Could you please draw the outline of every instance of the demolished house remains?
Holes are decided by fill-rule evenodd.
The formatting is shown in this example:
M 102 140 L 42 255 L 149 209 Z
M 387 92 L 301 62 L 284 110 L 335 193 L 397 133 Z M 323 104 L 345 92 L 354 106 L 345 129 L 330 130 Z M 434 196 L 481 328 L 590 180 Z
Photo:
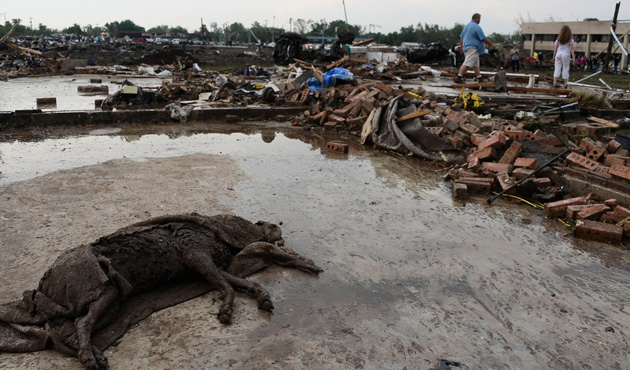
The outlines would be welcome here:
M 590 76 L 563 89 L 554 88 L 542 73 L 507 73 L 505 57 L 496 49 L 481 57 L 484 80 L 474 82 L 471 74 L 465 76 L 469 83 L 453 84 L 459 55 L 438 42 L 398 52 L 373 44 L 373 39 L 355 42 L 355 34 L 339 33 L 331 47 L 306 48 L 307 39 L 297 33 L 283 33 L 276 38 L 273 54 L 259 45 L 248 50 L 228 51 L 224 48 L 138 47 L 115 45 L 112 49 L 130 51 L 117 62 L 104 65 L 92 59 L 91 47 L 68 48 L 44 53 L 15 44 L 9 37 L 2 38 L 0 77 L 6 79 L 46 75 L 72 76 L 81 82 L 75 93 L 94 100 L 94 109 L 74 116 L 57 111 L 61 97 L 37 96 L 36 109 L 22 109 L 0 114 L 1 129 L 67 122 L 94 123 L 137 120 L 186 122 L 216 119 L 230 123 L 264 119 L 275 120 L 299 129 L 344 132 L 347 142 L 326 142 L 326 151 L 347 157 L 349 142 L 389 153 L 396 159 L 411 155 L 432 163 L 450 189 L 455 203 L 475 202 L 490 205 L 499 199 L 532 208 L 566 227 L 575 238 L 621 246 L 630 241 L 630 139 L 623 130 L 630 130 L 630 91 L 587 84 Z M 272 264 L 296 268 L 315 274 L 323 271 L 312 261 L 283 246 L 279 226 L 261 222 L 255 224 L 235 216 L 203 216 L 194 214 L 164 217 L 135 224 L 62 255 L 45 274 L 37 289 L 25 293 L 24 299 L 0 305 L 0 351 L 32 351 L 50 348 L 78 357 L 89 368 L 107 368 L 107 360 L 101 352 L 114 343 L 132 325 L 160 309 L 191 299 L 214 288 L 221 290 L 223 301 L 218 317 L 222 323 L 230 323 L 235 287 L 246 291 L 257 299 L 259 309 L 272 310 L 269 294 L 258 284 L 242 279 Z M 183 284 L 183 292 L 175 296 L 173 287 L 163 289 L 155 285 L 189 273 L 189 269 L 198 272 L 208 281 Z M 219 71 L 207 68 L 210 58 L 226 58 L 230 67 Z M 158 238 L 168 238 L 176 252 L 151 249 Z M 124 259 L 142 258 L 144 270 L 135 270 Z M 140 294 L 150 294 L 158 303 L 147 308 Z M 83 277 L 67 271 L 77 266 L 85 268 Z M 157 264 L 156 254 L 167 255 L 170 259 Z M 150 78 L 160 82 L 147 85 L 138 80 Z M 181 236 L 195 239 L 191 246 L 182 242 Z M 89 316 L 105 298 L 103 310 Z M 198 251 L 199 245 L 205 243 L 213 250 Z M 64 301 L 69 288 L 75 301 Z

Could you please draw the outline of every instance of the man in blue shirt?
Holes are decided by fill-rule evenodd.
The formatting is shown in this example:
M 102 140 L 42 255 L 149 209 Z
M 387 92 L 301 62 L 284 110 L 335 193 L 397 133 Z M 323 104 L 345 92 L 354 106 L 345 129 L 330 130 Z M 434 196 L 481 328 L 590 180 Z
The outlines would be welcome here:
M 480 13 L 474 13 L 472 19 L 464 28 L 460 36 L 461 51 L 465 54 L 465 59 L 455 79 L 455 83 L 463 83 L 463 77 L 468 69 L 468 68 L 472 68 L 478 80 L 482 79 L 479 66 L 479 55 L 486 53 L 485 44 L 492 48 L 496 48 L 496 45 L 489 40 L 488 39 L 479 25 L 481 17 Z

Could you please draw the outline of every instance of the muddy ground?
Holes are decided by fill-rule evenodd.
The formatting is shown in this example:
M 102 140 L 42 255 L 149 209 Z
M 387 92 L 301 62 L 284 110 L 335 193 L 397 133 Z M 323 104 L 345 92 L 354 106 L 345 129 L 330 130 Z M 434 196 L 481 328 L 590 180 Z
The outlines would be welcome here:
M 277 309 L 271 315 L 258 310 L 253 299 L 238 294 L 232 326 L 222 326 L 215 317 L 218 307 L 215 292 L 157 313 L 130 330 L 117 345 L 105 351 L 113 369 L 175 368 L 288 369 L 378 369 L 424 369 L 436 367 L 441 357 L 461 362 L 464 369 L 630 369 L 629 336 L 630 254 L 620 248 L 574 241 L 555 221 L 545 219 L 538 211 L 501 200 L 488 207 L 482 198 L 463 203 L 453 201 L 447 184 L 440 179 L 446 169 L 413 158 L 391 155 L 355 144 L 356 139 L 333 134 L 265 124 L 208 126 L 200 124 L 137 125 L 48 129 L 0 134 L 0 298 L 5 301 L 21 298 L 22 290 L 34 288 L 44 271 L 62 251 L 109 233 L 127 224 L 162 214 L 195 211 L 206 214 L 232 212 L 251 220 L 282 221 L 286 243 L 326 270 L 318 279 L 294 270 L 273 267 L 250 278 L 268 288 Z M 0 354 L 0 368 L 81 369 L 77 360 L 51 351 L 25 354 Z M 352 144 L 348 156 L 322 151 L 330 139 L 347 140 Z

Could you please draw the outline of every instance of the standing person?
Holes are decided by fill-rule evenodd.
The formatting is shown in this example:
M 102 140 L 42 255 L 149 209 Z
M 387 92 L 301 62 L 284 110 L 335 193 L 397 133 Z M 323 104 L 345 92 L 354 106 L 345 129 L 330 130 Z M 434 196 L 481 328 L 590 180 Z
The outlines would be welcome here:
M 571 59 L 571 56 L 575 61 L 574 42 L 572 32 L 570 28 L 565 24 L 561 29 L 557 39 L 555 42 L 555 46 L 553 59 L 555 64 L 553 84 L 554 88 L 558 87 L 558 79 L 561 74 L 564 81 L 564 87 L 568 88 L 568 82 Z
M 454 79 L 455 83 L 462 83 L 464 75 L 469 68 L 472 68 L 478 81 L 481 79 L 479 56 L 486 53 L 485 44 L 492 48 L 496 48 L 495 44 L 488 39 L 479 25 L 481 16 L 478 12 L 472 15 L 472 19 L 464 28 L 460 36 L 461 51 L 465 54 L 465 59 L 457 75 Z
M 512 71 L 515 72 L 520 72 L 520 51 L 518 48 L 517 44 L 513 44 L 513 48 L 510 52 L 512 64 Z

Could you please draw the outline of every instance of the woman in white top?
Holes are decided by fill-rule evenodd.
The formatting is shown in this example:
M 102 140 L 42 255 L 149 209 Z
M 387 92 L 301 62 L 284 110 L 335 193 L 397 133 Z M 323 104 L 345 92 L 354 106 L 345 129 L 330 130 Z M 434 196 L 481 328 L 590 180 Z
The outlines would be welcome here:
M 564 81 L 564 87 L 567 88 L 568 86 L 569 71 L 571 62 L 571 56 L 575 61 L 574 42 L 571 29 L 567 26 L 565 24 L 561 29 L 557 39 L 555 42 L 554 56 L 555 66 L 553 84 L 554 88 L 558 87 L 557 79 L 559 78 L 561 74 Z

